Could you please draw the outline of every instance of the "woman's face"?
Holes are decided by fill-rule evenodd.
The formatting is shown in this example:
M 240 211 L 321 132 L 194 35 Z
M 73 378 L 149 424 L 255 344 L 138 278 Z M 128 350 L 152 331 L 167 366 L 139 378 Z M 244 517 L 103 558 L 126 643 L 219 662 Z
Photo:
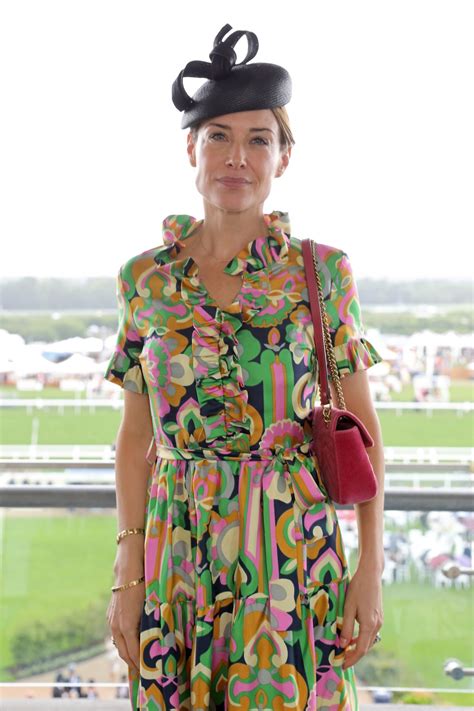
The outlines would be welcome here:
M 278 123 L 269 109 L 227 114 L 207 120 L 200 127 L 196 138 L 189 132 L 187 149 L 191 165 L 197 168 L 196 185 L 205 202 L 219 209 L 229 212 L 241 212 L 257 208 L 258 212 L 263 212 L 263 204 L 270 192 L 273 179 L 282 175 L 288 164 L 292 148 L 281 149 Z

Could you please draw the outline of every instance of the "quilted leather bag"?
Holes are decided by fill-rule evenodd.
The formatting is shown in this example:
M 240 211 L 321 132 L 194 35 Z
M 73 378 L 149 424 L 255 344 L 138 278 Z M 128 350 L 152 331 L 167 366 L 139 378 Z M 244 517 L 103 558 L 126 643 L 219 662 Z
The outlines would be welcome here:
M 371 500 L 376 496 L 378 487 L 377 479 L 367 452 L 367 448 L 373 446 L 374 442 L 368 430 L 358 417 L 346 409 L 344 398 L 330 335 L 329 323 L 325 307 L 318 267 L 317 247 L 314 241 L 305 238 L 302 242 L 302 249 L 312 317 L 319 374 L 320 406 L 315 407 L 311 414 L 313 437 L 313 450 L 317 458 L 324 485 L 329 496 L 335 502 L 341 504 L 353 504 Z M 332 404 L 331 393 L 328 382 L 328 361 L 330 366 L 332 380 L 336 390 L 338 403 L 337 408 Z

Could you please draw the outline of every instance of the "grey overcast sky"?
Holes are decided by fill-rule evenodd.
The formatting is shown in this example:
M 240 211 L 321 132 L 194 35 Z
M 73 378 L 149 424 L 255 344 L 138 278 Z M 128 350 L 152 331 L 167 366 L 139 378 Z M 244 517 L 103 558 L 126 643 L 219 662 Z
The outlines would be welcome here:
M 297 141 L 289 171 L 276 183 L 265 209 L 289 211 L 293 234 L 342 248 L 349 254 L 356 277 L 402 278 L 425 277 L 467 278 L 471 274 L 474 227 L 474 42 L 474 3 L 470 0 L 333 0 L 306 2 L 240 0 L 234 3 L 188 1 L 167 3 L 156 0 L 6 0 L 0 4 L 0 226 L 2 245 L 0 275 L 77 276 L 115 275 L 121 263 L 134 254 L 162 243 L 161 222 L 170 213 L 186 213 L 201 217 L 201 202 L 185 152 L 186 134 L 180 127 L 180 115 L 171 103 L 171 83 L 190 59 L 207 60 L 214 36 L 225 23 L 256 32 L 261 46 L 256 60 L 283 64 L 292 74 L 294 89 L 289 111 Z M 237 46 L 240 62 L 246 42 Z M 186 86 L 191 93 L 199 82 Z

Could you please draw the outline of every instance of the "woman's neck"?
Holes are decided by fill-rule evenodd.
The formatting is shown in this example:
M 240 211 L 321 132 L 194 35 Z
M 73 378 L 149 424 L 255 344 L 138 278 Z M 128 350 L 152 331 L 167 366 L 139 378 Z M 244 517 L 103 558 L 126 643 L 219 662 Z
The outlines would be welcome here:
M 212 255 L 215 260 L 228 261 L 252 240 L 267 233 L 267 228 L 262 212 L 251 212 L 232 213 L 219 210 L 205 208 L 205 218 L 193 237 L 194 243 L 204 254 Z

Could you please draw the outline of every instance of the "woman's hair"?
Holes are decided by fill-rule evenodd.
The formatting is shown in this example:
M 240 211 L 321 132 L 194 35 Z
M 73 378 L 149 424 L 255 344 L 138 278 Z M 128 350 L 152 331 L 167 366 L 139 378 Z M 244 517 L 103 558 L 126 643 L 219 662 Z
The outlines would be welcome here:
M 270 109 L 272 112 L 278 124 L 280 140 L 280 146 L 282 150 L 286 150 L 296 143 L 291 130 L 288 113 L 285 106 Z M 189 127 L 195 141 L 197 139 L 197 135 L 203 122 L 199 122 Z
M 278 107 L 271 109 L 271 110 L 274 115 L 279 127 L 280 137 L 280 145 L 282 149 L 287 149 L 294 145 L 295 141 L 291 130 L 289 118 L 286 107 Z

